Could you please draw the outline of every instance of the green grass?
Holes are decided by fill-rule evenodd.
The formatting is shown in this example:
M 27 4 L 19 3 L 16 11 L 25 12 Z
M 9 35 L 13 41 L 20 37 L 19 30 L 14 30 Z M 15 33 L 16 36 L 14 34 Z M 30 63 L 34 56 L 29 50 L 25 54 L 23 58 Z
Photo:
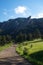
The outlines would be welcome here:
M 39 40 L 27 41 L 20 44 L 19 43 L 16 49 L 17 52 L 25 58 L 31 62 L 32 62 L 33 65 L 43 65 L 43 40 L 37 39 Z M 32 45 L 32 46 L 31 47 L 31 45 Z
M 11 46 L 13 44 L 11 43 L 7 44 L 6 44 L 2 46 L 0 46 L 0 51 L 1 51 Z

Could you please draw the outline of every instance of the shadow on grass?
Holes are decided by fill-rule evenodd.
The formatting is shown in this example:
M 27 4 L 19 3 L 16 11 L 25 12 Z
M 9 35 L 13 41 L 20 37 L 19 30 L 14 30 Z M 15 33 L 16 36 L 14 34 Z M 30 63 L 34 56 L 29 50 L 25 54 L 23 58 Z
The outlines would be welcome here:
M 42 51 L 36 52 L 30 55 L 30 57 L 37 60 L 38 61 L 39 61 L 43 62 L 43 49 Z

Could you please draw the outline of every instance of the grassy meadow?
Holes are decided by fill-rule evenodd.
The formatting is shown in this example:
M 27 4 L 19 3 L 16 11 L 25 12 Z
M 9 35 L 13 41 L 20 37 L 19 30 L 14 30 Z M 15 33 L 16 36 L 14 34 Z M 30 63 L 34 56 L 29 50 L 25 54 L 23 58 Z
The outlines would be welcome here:
M 31 41 L 26 41 L 19 44 L 18 45 L 16 49 L 17 52 L 22 56 L 32 63 L 34 65 L 43 65 L 43 40 L 40 39 L 36 40 L 38 39 Z

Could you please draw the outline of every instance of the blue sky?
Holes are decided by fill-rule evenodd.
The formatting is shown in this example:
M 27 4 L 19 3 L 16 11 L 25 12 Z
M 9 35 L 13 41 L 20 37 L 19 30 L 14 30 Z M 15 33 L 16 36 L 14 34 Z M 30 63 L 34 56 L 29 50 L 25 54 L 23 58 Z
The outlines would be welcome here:
M 6 20 L 15 18 L 20 17 L 27 17 L 31 15 L 33 19 L 34 18 L 39 18 L 43 17 L 43 0 L 0 0 L 0 23 L 2 21 L 6 21 Z

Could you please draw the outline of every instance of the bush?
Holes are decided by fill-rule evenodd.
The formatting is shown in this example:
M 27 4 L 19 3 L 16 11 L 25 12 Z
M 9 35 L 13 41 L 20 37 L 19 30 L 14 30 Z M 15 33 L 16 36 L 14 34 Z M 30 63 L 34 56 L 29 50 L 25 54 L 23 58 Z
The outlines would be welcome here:
M 27 55 L 27 48 L 25 47 L 23 51 L 23 55 Z

